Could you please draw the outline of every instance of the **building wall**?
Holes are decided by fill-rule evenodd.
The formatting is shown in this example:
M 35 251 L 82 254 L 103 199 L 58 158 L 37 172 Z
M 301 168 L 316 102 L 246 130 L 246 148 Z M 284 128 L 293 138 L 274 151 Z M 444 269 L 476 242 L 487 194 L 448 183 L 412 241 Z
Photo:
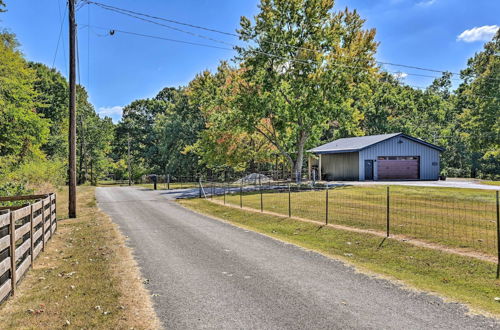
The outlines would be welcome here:
M 377 158 L 380 156 L 420 156 L 420 180 L 437 180 L 440 172 L 440 152 L 437 150 L 424 145 L 402 137 L 395 137 L 372 146 L 367 148 L 359 152 L 359 179 L 364 181 L 364 160 L 374 160 L 374 179 L 377 180 L 379 175 L 377 175 L 378 169 Z M 398 142 L 402 140 L 402 144 Z
M 328 174 L 333 177 L 333 180 L 359 180 L 358 152 L 352 152 L 348 153 L 324 154 L 322 156 L 322 175 Z

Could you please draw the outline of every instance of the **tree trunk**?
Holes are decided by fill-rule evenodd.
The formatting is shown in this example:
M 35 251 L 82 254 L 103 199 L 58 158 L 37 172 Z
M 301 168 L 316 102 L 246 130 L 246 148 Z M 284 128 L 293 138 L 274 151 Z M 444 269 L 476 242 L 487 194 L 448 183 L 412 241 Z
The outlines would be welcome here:
M 296 147 L 297 147 L 297 157 L 294 164 L 293 165 L 293 169 L 294 173 L 292 174 L 295 178 L 296 179 L 296 183 L 301 183 L 302 177 L 302 169 L 304 157 L 304 147 L 308 137 L 308 135 L 305 131 L 301 131 L 298 139 Z

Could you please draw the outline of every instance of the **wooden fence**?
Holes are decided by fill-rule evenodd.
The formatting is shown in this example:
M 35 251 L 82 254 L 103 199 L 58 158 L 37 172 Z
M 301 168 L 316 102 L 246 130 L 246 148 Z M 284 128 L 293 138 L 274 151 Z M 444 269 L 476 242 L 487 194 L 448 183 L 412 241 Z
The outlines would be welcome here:
M 0 202 L 25 201 L 31 201 L 23 206 L 12 206 L 0 207 L 0 302 L 5 301 L 10 295 L 14 295 L 18 284 L 41 251 L 44 251 L 47 241 L 50 239 L 57 228 L 56 213 L 56 195 L 53 193 L 44 195 L 17 196 L 11 197 L 0 197 Z

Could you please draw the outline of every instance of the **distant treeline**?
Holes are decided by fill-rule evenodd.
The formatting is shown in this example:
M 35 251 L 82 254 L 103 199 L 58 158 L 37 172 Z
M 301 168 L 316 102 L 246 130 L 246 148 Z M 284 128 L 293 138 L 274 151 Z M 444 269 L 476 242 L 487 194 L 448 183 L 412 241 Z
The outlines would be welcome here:
M 77 91 L 77 166 L 79 183 L 94 183 L 103 178 L 127 178 L 128 150 L 129 143 L 132 175 L 135 179 L 149 173 L 185 175 L 230 172 L 264 171 L 280 167 L 295 172 L 304 167 L 307 149 L 340 137 L 402 132 L 446 148 L 442 158 L 442 174 L 447 176 L 500 178 L 500 32 L 468 61 L 467 67 L 458 75 L 446 72 L 440 75 L 424 90 L 405 85 L 403 75 L 386 72 L 375 59 L 378 44 L 375 40 L 375 29 L 364 29 L 364 21 L 355 10 L 333 11 L 333 1 L 306 0 L 277 1 L 262 0 L 259 13 L 252 21 L 243 16 L 238 34 L 249 46 L 236 49 L 238 54 L 231 63 L 222 61 L 215 72 L 205 71 L 199 74 L 186 87 L 164 88 L 154 98 L 137 100 L 124 107 L 122 120 L 115 126 L 109 118 L 100 118 L 88 100 L 87 91 L 80 85 Z M 0 35 L 0 194 L 32 188 L 41 182 L 57 179 L 58 184 L 66 180 L 68 112 L 68 82 L 59 72 L 42 64 L 27 62 L 20 50 L 14 34 L 3 31 Z

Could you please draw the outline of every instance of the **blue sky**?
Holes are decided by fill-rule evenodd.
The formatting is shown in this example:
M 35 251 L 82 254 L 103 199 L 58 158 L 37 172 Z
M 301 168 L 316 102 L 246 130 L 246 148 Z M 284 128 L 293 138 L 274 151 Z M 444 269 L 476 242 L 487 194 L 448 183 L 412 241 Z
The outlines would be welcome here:
M 154 96 L 163 87 L 185 85 L 198 73 L 206 69 L 215 69 L 221 60 L 229 59 L 234 55 L 232 51 L 195 46 L 117 33 L 113 36 L 106 35 L 108 31 L 95 28 L 89 29 L 86 25 L 101 27 L 207 44 L 213 42 L 130 18 L 92 6 L 84 6 L 76 13 L 79 26 L 80 81 L 89 91 L 91 101 L 101 115 L 110 115 L 115 121 L 120 118 L 121 108 L 136 99 Z M 467 59 L 482 48 L 483 44 L 500 25 L 500 1 L 486 0 L 336 0 L 336 9 L 355 8 L 366 21 L 366 27 L 377 29 L 377 39 L 380 43 L 377 60 L 457 72 L 465 67 Z M 0 15 L 0 27 L 8 29 L 17 34 L 27 59 L 53 65 L 67 76 L 67 18 L 63 19 L 62 32 L 57 53 L 61 20 L 65 11 L 65 0 L 6 0 L 8 12 Z M 106 4 L 225 31 L 233 32 L 239 25 L 240 16 L 253 17 L 258 11 L 258 0 L 180 0 L 176 1 L 144 0 L 96 0 Z M 411 85 L 427 86 L 433 78 L 408 76 L 403 80 Z M 238 42 L 234 38 L 179 26 L 180 28 L 206 35 L 232 43 Z M 432 75 L 433 73 L 388 66 L 387 70 L 409 73 Z

